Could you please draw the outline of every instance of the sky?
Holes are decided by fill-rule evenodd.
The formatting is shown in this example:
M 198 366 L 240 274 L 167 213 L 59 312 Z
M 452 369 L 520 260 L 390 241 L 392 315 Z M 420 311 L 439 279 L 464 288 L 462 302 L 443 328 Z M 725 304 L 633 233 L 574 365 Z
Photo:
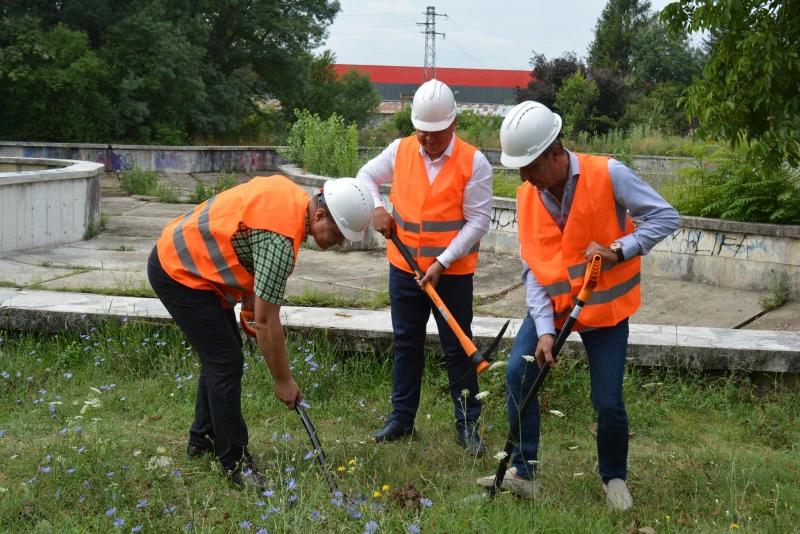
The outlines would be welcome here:
M 443 67 L 530 70 L 529 62 L 533 51 L 544 54 L 549 59 L 561 56 L 564 51 L 573 51 L 583 58 L 593 37 L 593 29 L 606 3 L 602 0 L 408 0 L 374 1 L 340 0 L 342 9 L 329 29 L 329 36 L 319 50 L 330 49 L 336 54 L 338 63 L 351 64 L 422 66 L 424 57 L 424 34 L 416 22 L 424 22 L 427 5 L 434 5 L 437 13 L 447 14 L 448 18 L 436 16 L 436 31 L 446 34 L 444 40 L 438 35 L 436 41 L 436 67 Z M 660 10 L 673 0 L 651 0 L 653 9 Z

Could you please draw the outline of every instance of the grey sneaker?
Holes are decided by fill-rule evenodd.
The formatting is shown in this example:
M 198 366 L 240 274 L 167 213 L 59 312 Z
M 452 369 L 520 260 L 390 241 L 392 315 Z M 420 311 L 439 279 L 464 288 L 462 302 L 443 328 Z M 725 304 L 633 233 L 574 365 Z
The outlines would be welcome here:
M 606 500 L 608 508 L 613 511 L 624 511 L 630 509 L 633 505 L 632 497 L 627 488 L 626 482 L 617 478 L 609 480 L 608 484 L 603 484 L 603 488 L 606 495 Z
M 538 479 L 530 480 L 520 479 L 516 477 L 517 469 L 511 466 L 506 472 L 503 480 L 501 484 L 501 490 L 507 490 L 522 498 L 534 500 L 538 498 L 539 492 L 539 484 Z M 475 483 L 482 487 L 489 488 L 494 485 L 496 474 L 484 477 L 478 478 Z

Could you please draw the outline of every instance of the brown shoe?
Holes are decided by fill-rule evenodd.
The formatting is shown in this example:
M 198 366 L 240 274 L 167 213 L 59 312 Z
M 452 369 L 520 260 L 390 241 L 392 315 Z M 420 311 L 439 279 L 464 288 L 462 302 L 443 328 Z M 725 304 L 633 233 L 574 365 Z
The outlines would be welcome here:
M 238 465 L 236 469 L 229 474 L 230 481 L 239 486 L 245 490 L 265 491 L 266 487 L 267 477 L 259 471 L 252 456 L 250 454 L 245 460 Z

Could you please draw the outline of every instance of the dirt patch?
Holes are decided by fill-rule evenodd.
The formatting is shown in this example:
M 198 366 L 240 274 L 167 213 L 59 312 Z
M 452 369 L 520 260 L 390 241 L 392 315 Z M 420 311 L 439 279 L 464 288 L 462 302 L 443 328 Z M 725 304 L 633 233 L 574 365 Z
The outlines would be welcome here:
M 405 483 L 402 488 L 396 488 L 391 490 L 389 496 L 392 503 L 401 508 L 416 509 L 420 508 L 420 500 L 422 496 L 421 492 L 415 487 L 413 483 Z

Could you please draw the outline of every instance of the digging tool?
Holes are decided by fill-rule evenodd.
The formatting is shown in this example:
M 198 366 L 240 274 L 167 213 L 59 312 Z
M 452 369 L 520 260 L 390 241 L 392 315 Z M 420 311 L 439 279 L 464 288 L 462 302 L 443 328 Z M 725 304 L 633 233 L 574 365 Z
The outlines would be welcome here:
M 426 283 L 423 289 L 430 298 L 460 342 L 476 372 L 480 374 L 488 369 L 491 355 L 497 347 L 510 321 L 506 322 L 499 333 L 486 350 L 482 352 L 477 348 L 469 337 L 465 334 L 441 299 L 432 285 Z M 419 279 L 423 278 L 425 274 L 416 262 L 405 245 L 398 237 L 392 228 L 390 232 L 390 239 L 398 249 L 410 268 Z M 466 377 L 461 377 L 453 385 L 459 382 Z
M 255 321 L 254 315 L 254 311 L 241 311 L 239 317 L 240 325 L 242 329 L 245 334 L 252 338 L 256 338 L 256 330 L 249 324 Z
M 510 427 L 503 458 L 500 460 L 493 485 L 489 491 L 490 498 L 494 498 L 500 488 L 508 467 L 515 444 L 515 435 L 521 435 L 523 419 L 534 400 L 550 370 L 550 366 L 546 362 L 541 368 L 531 388 L 519 409 L 517 418 Z M 591 296 L 597 284 L 600 274 L 602 260 L 600 254 L 595 254 L 587 267 L 583 285 L 578 295 L 576 303 L 557 337 L 552 350 L 553 357 L 557 356 L 570 333 L 583 307 Z

